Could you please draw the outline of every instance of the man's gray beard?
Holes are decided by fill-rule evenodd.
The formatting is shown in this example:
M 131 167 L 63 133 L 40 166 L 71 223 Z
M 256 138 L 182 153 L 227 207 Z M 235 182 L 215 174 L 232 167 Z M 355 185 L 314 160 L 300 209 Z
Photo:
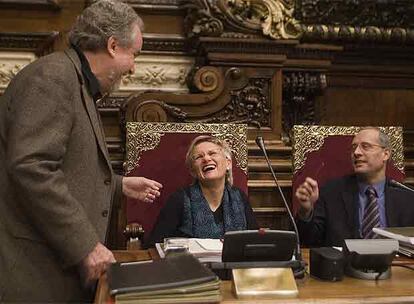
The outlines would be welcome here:
M 111 83 L 111 85 L 109 89 L 108 88 L 108 93 L 110 93 L 119 90 L 120 87 L 122 82 L 122 76 L 121 74 L 116 72 L 117 71 L 111 71 L 111 72 L 108 76 L 108 78 Z

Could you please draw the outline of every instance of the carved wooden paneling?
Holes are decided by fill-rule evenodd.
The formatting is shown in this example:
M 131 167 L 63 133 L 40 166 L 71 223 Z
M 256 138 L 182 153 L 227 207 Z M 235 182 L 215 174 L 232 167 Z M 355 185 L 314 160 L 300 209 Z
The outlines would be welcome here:
M 135 73 L 123 77 L 120 89 L 121 92 L 132 92 L 150 90 L 160 90 L 166 92 L 178 92 L 182 91 L 187 92 L 188 88 L 186 81 L 194 63 L 194 59 L 190 57 L 155 55 L 141 55 L 135 59 L 135 63 L 138 67 L 135 71 Z
M 49 32 L 27 32 L 23 33 L 11 32 L 0 32 L 0 50 L 9 51 L 13 51 L 17 52 L 26 51 L 33 52 L 37 56 L 41 56 L 49 53 L 53 51 L 54 43 L 55 39 L 58 37 L 59 33 L 54 31 Z
M 190 87 L 193 93 L 186 94 L 162 92 L 150 92 L 132 95 L 128 101 L 127 119 L 131 121 L 168 121 L 218 123 L 222 122 L 247 123 L 252 128 L 262 128 L 270 130 L 275 126 L 280 125 L 280 117 L 269 115 L 276 112 L 280 105 L 280 92 L 275 92 L 275 80 L 280 71 L 267 69 L 253 69 L 235 67 L 225 68 L 219 68 L 211 66 L 205 66 L 194 70 L 192 74 L 193 78 Z
M 324 89 L 326 88 L 326 77 L 324 73 L 308 72 L 285 72 L 283 75 L 283 129 L 286 142 L 291 139 L 290 135 L 292 127 L 296 124 L 309 124 L 311 125 L 320 123 L 320 115 L 316 109 L 316 97 L 322 94 Z
M 287 199 L 291 196 L 291 148 L 289 144 L 289 131 L 294 123 L 342 125 L 403 125 L 407 180 L 414 182 L 414 109 L 411 104 L 414 99 L 414 8 L 411 0 L 251 0 L 126 0 L 143 18 L 146 24 L 144 36 L 143 55 L 136 60 L 136 73 L 124 78 L 121 89 L 98 105 L 103 121 L 112 163 L 116 171 L 121 173 L 125 154 L 124 120 L 196 122 L 243 122 L 249 124 L 248 138 L 249 152 L 249 196 L 261 226 L 273 228 L 288 228 L 288 223 L 284 207 L 262 155 L 254 142 L 256 135 L 264 136 L 272 164 Z M 81 9 L 92 1 L 38 1 L 42 4 L 58 4 L 62 9 L 45 11 L 32 10 L 32 17 L 24 7 L 24 19 L 8 20 L 21 14 L 20 5 L 0 11 L 0 25 L 11 33 L 0 33 L 0 51 L 27 52 L 41 56 L 56 48 L 56 37 L 48 41 L 54 29 L 65 32 Z M 0 78 L 6 84 L 19 68 L 13 68 L 13 59 L 0 60 Z M 122 230 L 122 215 L 112 229 Z M 0 0 L 0 7 L 5 8 L 4 3 L 18 1 Z M 113 242 L 119 245 L 120 232 Z M 36 0 L 20 1 L 35 4 Z
M 60 5 L 61 0 L 0 0 L 0 8 L 15 9 L 22 9 L 26 10 L 28 9 L 45 10 L 43 9 L 52 10 L 57 10 L 61 9 L 61 3 Z
M 4 91 L 14 76 L 22 69 L 27 65 L 35 60 L 36 56 L 32 53 L 28 52 L 2 52 L 0 49 L 0 93 Z

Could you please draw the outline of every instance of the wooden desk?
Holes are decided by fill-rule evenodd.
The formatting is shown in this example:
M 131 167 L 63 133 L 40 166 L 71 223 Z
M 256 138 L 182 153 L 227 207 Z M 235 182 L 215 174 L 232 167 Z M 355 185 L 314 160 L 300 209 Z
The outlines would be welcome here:
M 387 280 L 374 281 L 362 280 L 345 277 L 343 281 L 339 282 L 326 282 L 315 279 L 308 276 L 302 281 L 297 281 L 297 285 L 299 290 L 299 294 L 297 298 L 289 299 L 284 298 L 274 299 L 253 300 L 255 304 L 268 303 L 278 303 L 289 304 L 293 303 L 308 304 L 351 304 L 362 303 L 367 304 L 414 303 L 414 270 L 398 266 L 393 266 L 392 271 L 392 277 Z M 158 255 L 154 249 L 147 251 L 115 251 L 114 254 L 118 261 L 128 261 L 154 259 L 159 259 Z M 231 281 L 223 281 L 221 287 L 222 299 L 222 303 L 228 304 L 233 303 L 252 303 L 252 299 L 248 299 L 242 300 L 235 298 L 231 291 Z M 112 303 L 115 301 L 109 297 L 106 276 L 103 276 L 99 282 L 95 300 L 95 303 Z M 414 264 L 414 260 L 402 259 L 398 259 L 392 264 L 401 265 Z M 308 260 L 308 251 L 304 250 L 304 258 Z

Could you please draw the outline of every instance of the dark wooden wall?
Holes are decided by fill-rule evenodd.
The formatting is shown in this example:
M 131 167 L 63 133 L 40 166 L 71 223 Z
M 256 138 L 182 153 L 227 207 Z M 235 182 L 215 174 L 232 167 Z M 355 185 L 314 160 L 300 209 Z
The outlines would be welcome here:
M 145 20 L 144 52 L 137 62 L 137 70 L 147 72 L 124 81 L 121 89 L 99 105 L 115 170 L 121 174 L 125 153 L 124 125 L 127 120 L 194 122 L 242 122 L 249 124 L 249 196 L 262 227 L 287 228 L 289 224 L 283 204 L 262 156 L 254 142 L 256 135 L 264 136 L 272 162 L 286 197 L 290 200 L 292 175 L 290 130 L 293 124 L 357 125 L 399 125 L 404 127 L 405 163 L 408 182 L 413 184 L 414 138 L 414 27 L 412 23 L 414 11 L 411 5 L 404 1 L 393 2 L 370 0 L 354 1 L 353 5 L 342 7 L 333 0 L 297 0 L 289 6 L 276 0 L 269 6 L 269 1 L 257 1 L 256 7 L 239 0 L 232 1 L 166 0 L 128 0 Z M 25 1 L 0 0 L 0 54 L 21 51 L 32 52 L 39 56 L 64 47 L 64 35 L 77 15 L 89 1 L 56 0 L 52 1 Z M 125 222 L 121 209 L 113 226 L 112 245 L 120 247 L 123 241 L 120 232 Z M 2 80 L 2 62 L 0 56 L 0 85 L 6 82 L 10 74 L 5 73 Z M 154 58 L 164 58 L 167 62 L 162 66 L 153 62 Z M 271 22 L 266 18 L 280 14 L 283 18 Z M 178 68 L 173 60 L 185 60 Z M 166 72 L 166 78 L 159 77 L 161 72 Z M 173 89 L 179 83 L 179 89 Z

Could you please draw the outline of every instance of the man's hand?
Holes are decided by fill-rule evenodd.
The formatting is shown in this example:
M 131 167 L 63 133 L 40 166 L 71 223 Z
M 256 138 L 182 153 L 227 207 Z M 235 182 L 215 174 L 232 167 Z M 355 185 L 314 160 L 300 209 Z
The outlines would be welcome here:
M 160 190 L 163 186 L 161 184 L 153 180 L 148 179 L 143 177 L 123 177 L 122 182 L 123 190 L 123 194 L 131 198 L 150 203 L 154 201 L 160 194 Z
M 310 215 L 313 208 L 314 203 L 318 200 L 319 196 L 319 190 L 317 181 L 309 177 L 307 177 L 304 183 L 301 184 L 297 189 L 295 194 L 301 205 L 301 210 L 299 210 L 300 215 L 304 218 L 308 218 Z
M 87 288 L 92 287 L 102 274 L 106 271 L 110 264 L 116 262 L 116 261 L 111 251 L 106 248 L 105 246 L 100 243 L 98 243 L 95 247 L 92 252 L 90 252 L 81 262 L 80 267 L 81 276 L 83 280 L 84 286 Z

